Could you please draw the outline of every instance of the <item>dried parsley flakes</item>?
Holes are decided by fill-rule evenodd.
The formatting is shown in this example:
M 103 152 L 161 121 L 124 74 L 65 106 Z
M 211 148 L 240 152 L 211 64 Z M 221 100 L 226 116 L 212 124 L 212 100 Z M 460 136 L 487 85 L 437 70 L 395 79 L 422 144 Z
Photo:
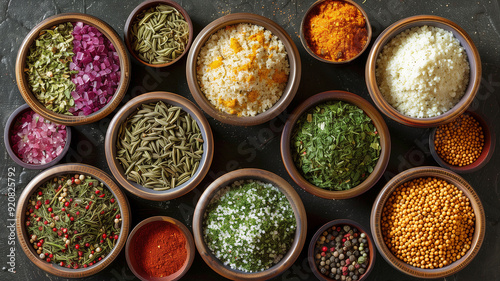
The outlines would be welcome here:
M 72 34 L 73 27 L 70 22 L 60 24 L 50 29 L 42 30 L 39 36 L 30 48 L 28 53 L 25 71 L 30 86 L 33 93 L 42 104 L 48 109 L 57 113 L 73 115 L 67 111 L 70 107 L 74 106 L 74 100 L 70 93 L 76 88 L 70 79 L 71 75 L 79 71 L 71 71 L 69 65 L 72 60 L 73 54 L 73 38 Z
M 220 261 L 232 268 L 247 272 L 257 272 L 265 270 L 278 263 L 291 247 L 296 229 L 296 221 L 293 210 L 286 196 L 277 188 L 270 184 L 252 180 L 248 181 L 238 181 L 229 186 L 222 189 L 211 201 L 206 210 L 203 225 L 203 235 L 208 247 Z
M 341 101 L 328 102 L 315 106 L 300 117 L 295 126 L 291 141 L 292 154 L 296 166 L 307 181 L 320 188 L 331 190 L 347 190 L 360 184 L 373 170 L 380 156 L 381 149 L 380 144 L 380 137 L 370 118 L 357 106 Z

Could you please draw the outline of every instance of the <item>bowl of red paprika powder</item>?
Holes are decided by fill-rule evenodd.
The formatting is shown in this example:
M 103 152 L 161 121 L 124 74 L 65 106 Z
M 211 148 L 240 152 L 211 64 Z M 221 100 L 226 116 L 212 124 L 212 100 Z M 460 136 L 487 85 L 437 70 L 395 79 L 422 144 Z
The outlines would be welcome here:
M 195 247 L 193 237 L 191 233 L 187 227 L 179 221 L 173 218 L 165 216 L 155 216 L 142 221 L 134 228 L 130 234 L 125 247 L 127 264 L 136 277 L 144 281 L 168 281 L 179 280 L 189 269 L 193 262 L 195 254 Z

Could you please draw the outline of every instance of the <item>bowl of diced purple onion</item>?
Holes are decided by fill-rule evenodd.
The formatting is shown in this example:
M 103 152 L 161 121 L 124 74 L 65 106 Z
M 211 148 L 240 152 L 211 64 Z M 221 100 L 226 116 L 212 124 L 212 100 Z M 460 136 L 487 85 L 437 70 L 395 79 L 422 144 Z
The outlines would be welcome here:
M 15 110 L 10 116 L 7 121 L 4 132 L 4 141 L 7 152 L 14 162 L 25 168 L 32 169 L 44 169 L 54 165 L 60 161 L 65 155 L 69 149 L 71 140 L 71 132 L 70 127 L 52 122 L 34 112 L 26 103 Z
M 54 16 L 46 19 L 33 28 L 25 38 L 18 52 L 16 63 L 16 78 L 18 87 L 26 103 L 38 114 L 42 117 L 56 123 L 66 125 L 79 125 L 91 123 L 101 119 L 109 114 L 118 106 L 126 92 L 130 81 L 130 61 L 123 41 L 113 29 L 103 21 L 90 15 L 75 13 L 68 13 Z

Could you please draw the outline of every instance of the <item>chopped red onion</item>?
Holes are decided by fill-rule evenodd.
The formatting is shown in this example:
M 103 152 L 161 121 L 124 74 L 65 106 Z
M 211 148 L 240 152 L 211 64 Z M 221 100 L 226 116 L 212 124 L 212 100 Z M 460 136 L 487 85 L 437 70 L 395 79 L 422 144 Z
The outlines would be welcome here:
M 24 162 L 30 164 L 45 164 L 50 162 L 58 156 L 63 150 L 66 143 L 67 132 L 65 126 L 53 123 L 45 119 L 33 111 L 29 110 L 22 114 L 20 120 L 15 121 L 13 128 L 11 130 L 11 138 L 12 148 L 16 155 Z
M 78 21 L 74 26 L 72 34 L 74 38 L 73 43 L 74 51 L 73 61 L 70 65 L 70 69 L 80 71 L 71 78 L 76 87 L 75 91 L 71 93 L 76 105 L 68 110 L 75 115 L 88 115 L 97 111 L 106 105 L 110 101 L 118 86 L 120 79 L 120 70 L 119 58 L 112 43 L 96 28 Z

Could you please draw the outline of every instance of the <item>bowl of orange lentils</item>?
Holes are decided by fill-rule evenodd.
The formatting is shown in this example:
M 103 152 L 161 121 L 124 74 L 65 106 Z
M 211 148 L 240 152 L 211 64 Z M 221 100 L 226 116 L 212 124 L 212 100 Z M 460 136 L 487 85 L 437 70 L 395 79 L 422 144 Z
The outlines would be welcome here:
M 476 112 L 470 110 L 459 116 L 449 123 L 442 125 L 433 129 L 429 136 L 429 145 L 431 154 L 436 162 L 442 167 L 453 171 L 457 173 L 467 173 L 474 172 L 486 165 L 493 155 L 495 147 L 495 136 L 494 132 L 490 130 L 490 127 L 486 119 Z
M 360 56 L 368 47 L 372 34 L 372 30 L 366 13 L 360 5 L 350 0 L 319 0 L 313 4 L 306 12 L 302 20 L 300 28 L 300 40 L 305 49 L 311 56 L 320 61 L 332 64 L 344 64 L 352 61 Z

